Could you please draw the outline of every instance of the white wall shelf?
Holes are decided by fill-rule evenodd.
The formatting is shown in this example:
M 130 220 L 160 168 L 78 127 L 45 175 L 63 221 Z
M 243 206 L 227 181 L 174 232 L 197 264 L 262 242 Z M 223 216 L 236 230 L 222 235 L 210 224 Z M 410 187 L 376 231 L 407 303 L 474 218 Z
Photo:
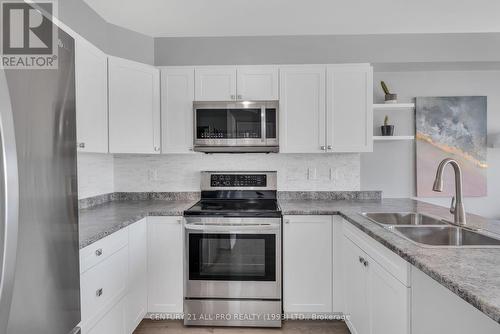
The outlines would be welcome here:
M 392 141 L 409 140 L 414 140 L 415 138 L 415 136 L 373 136 L 374 141 Z
M 406 110 L 414 110 L 415 108 L 415 104 L 413 103 L 397 103 L 391 104 L 393 103 L 389 103 L 387 104 L 373 104 L 373 110 L 388 110 L 386 111 L 395 110 L 401 111 Z

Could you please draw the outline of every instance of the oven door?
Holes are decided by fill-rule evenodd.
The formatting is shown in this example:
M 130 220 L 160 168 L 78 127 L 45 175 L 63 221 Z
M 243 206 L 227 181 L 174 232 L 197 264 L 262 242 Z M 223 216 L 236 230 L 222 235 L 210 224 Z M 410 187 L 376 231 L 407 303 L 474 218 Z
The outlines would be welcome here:
M 242 148 L 247 147 L 278 147 L 278 102 L 274 101 L 268 102 L 263 101 L 261 102 L 194 102 L 194 146 L 196 151 L 211 151 L 210 148 L 222 147 L 229 151 L 232 148 L 238 147 Z
M 194 218 L 188 217 L 185 226 L 185 275 L 186 279 L 185 290 L 185 298 L 219 298 L 242 299 L 281 299 L 281 219 L 277 218 Z

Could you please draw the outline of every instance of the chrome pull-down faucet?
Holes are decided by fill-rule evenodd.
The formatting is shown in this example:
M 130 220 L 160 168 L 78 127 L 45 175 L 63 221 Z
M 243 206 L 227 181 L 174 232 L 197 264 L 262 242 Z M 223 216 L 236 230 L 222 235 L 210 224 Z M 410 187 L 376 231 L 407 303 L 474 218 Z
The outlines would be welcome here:
M 453 167 L 455 175 L 455 195 L 452 199 L 450 211 L 454 216 L 454 223 L 457 225 L 466 225 L 466 217 L 465 210 L 463 202 L 462 179 L 462 172 L 459 164 L 456 160 L 449 158 L 445 158 L 439 165 L 436 174 L 436 176 L 433 187 L 433 191 L 439 192 L 443 192 L 443 174 L 445 167 L 449 164 Z

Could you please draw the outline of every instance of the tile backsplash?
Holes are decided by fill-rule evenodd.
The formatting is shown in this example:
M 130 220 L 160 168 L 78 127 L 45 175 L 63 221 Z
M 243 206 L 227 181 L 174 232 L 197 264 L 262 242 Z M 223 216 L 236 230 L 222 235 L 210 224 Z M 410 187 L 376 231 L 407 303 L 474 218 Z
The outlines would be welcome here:
M 114 192 L 142 192 L 146 191 L 159 192 L 200 191 L 200 171 L 207 170 L 278 170 L 278 191 L 317 191 L 360 190 L 360 154 L 208 154 L 142 155 L 127 155 L 114 155 Z
M 80 199 L 106 194 L 114 192 L 114 185 L 113 156 L 108 154 L 78 153 L 78 194 Z

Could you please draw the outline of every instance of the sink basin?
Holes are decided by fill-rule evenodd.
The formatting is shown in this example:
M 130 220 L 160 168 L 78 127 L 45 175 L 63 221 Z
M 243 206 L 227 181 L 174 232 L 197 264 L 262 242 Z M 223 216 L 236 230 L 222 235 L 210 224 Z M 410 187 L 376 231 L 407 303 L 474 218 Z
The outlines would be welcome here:
M 433 218 L 433 217 L 417 213 L 362 213 L 362 215 L 376 223 L 383 225 L 389 225 L 393 226 L 404 225 L 416 226 L 425 225 L 448 225 L 447 223 L 439 219 Z
M 463 228 L 447 225 L 449 226 L 394 226 L 392 230 L 416 243 L 432 246 L 455 246 L 459 247 L 470 246 L 482 246 L 480 247 L 491 246 L 500 247 L 500 240 L 487 235 Z

